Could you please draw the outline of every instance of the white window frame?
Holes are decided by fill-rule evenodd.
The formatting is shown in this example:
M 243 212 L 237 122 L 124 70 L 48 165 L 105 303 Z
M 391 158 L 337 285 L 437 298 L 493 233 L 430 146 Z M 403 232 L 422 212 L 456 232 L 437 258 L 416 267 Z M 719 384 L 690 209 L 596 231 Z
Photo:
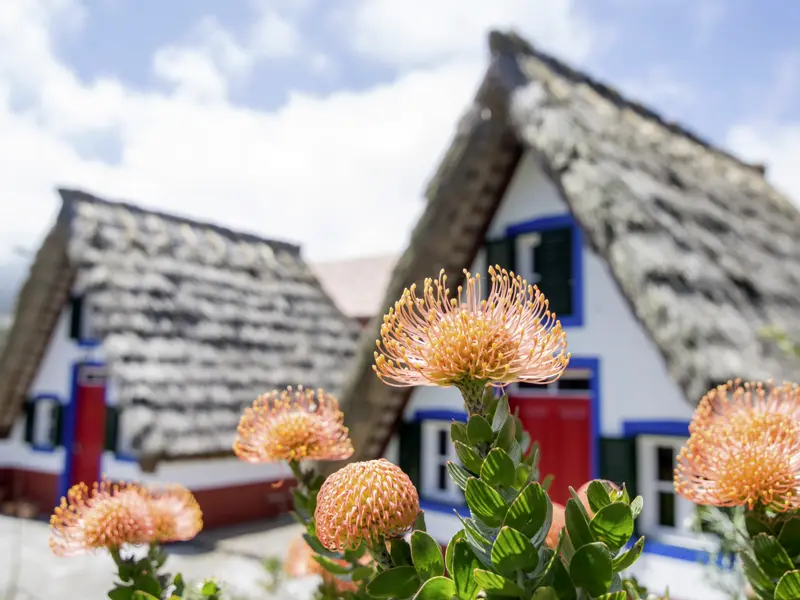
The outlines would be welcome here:
M 42 396 L 34 401 L 33 414 L 33 429 L 31 439 L 32 446 L 37 449 L 52 450 L 56 447 L 55 441 L 58 437 L 58 432 L 53 430 L 57 423 L 56 411 L 61 403 L 56 397 L 46 397 Z
M 693 503 L 678 495 L 674 488 L 673 480 L 659 482 L 657 470 L 657 455 L 659 447 L 670 447 L 673 452 L 673 457 L 677 457 L 687 438 L 679 436 L 649 435 L 639 435 L 636 440 L 637 472 L 637 491 L 642 497 L 645 507 L 638 519 L 641 534 L 665 544 L 708 550 L 712 550 L 718 542 L 714 535 L 697 532 L 691 529 L 691 522 L 696 509 Z M 675 527 L 668 527 L 659 524 L 659 492 L 669 492 L 675 495 Z
M 421 446 L 420 450 L 421 464 L 421 495 L 425 499 L 454 506 L 461 506 L 465 504 L 463 492 L 457 487 L 448 474 L 445 479 L 446 485 L 445 489 L 439 488 L 439 466 L 451 461 L 457 464 L 461 464 L 455 451 L 454 445 L 450 441 L 450 430 L 451 422 L 446 420 L 426 420 L 421 423 Z M 440 432 L 444 432 L 447 437 L 446 450 L 446 455 L 439 454 L 439 440 Z
M 537 285 L 540 279 L 540 275 L 534 271 L 533 260 L 533 253 L 538 246 L 541 245 L 542 237 L 540 232 L 531 232 L 520 234 L 515 240 L 515 259 L 517 272 L 523 276 L 531 285 Z
M 116 457 L 125 458 L 130 458 L 134 457 L 134 450 L 132 446 L 134 437 L 132 432 L 130 414 L 127 408 L 121 408 L 117 407 L 117 427 L 114 453 Z
M 535 387 L 535 388 L 521 386 L 517 383 L 512 384 L 510 393 L 518 397 L 541 397 L 542 395 L 555 396 L 567 396 L 571 397 L 580 396 L 591 397 L 593 381 L 596 375 L 592 369 L 579 367 L 575 368 L 568 367 L 557 381 Z M 570 380 L 577 379 L 589 381 L 589 389 L 560 389 L 559 382 L 562 380 Z

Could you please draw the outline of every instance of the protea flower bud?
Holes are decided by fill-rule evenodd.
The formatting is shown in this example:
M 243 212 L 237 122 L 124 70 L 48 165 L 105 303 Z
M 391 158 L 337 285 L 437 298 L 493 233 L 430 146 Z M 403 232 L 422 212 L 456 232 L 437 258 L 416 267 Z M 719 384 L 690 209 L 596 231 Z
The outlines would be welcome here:
M 385 538 L 401 535 L 412 527 L 419 513 L 419 500 L 417 491 L 410 479 L 400 468 L 384 459 L 349 464 L 329 477 L 319 491 L 315 516 L 317 537 L 324 546 L 333 551 L 357 548 L 364 541 L 373 549 Z

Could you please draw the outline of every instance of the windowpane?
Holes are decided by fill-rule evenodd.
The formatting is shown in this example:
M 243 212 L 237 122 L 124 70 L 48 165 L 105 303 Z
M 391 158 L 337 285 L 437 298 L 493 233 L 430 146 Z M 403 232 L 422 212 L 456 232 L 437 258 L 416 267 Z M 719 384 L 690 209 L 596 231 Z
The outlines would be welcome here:
M 673 481 L 675 452 L 673 447 L 669 446 L 659 446 L 657 449 L 657 474 L 659 481 Z
M 548 299 L 551 310 L 561 316 L 567 316 L 573 314 L 572 297 L 573 276 L 572 269 L 572 227 L 564 227 L 541 232 L 541 243 L 533 249 L 532 263 L 534 272 L 538 277 L 533 278 L 540 289 Z
M 445 462 L 438 465 L 438 489 L 443 491 L 447 491 L 447 483 L 448 475 Z
M 659 512 L 659 525 L 667 527 L 676 527 L 675 508 L 675 494 L 672 492 L 659 492 L 658 496 Z
M 438 433 L 438 452 L 439 456 L 448 456 L 449 439 L 449 435 L 447 429 L 441 429 Z

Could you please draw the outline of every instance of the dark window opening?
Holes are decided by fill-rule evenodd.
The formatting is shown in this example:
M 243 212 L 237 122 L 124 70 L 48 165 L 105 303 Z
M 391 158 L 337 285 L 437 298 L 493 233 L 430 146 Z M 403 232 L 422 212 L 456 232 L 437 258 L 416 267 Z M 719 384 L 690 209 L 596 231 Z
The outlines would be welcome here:
M 445 491 L 447 488 L 448 473 L 447 472 L 446 465 L 443 463 L 438 465 L 438 479 L 437 484 L 439 490 Z
M 673 481 L 674 471 L 674 449 L 671 447 L 659 446 L 657 449 L 657 465 L 658 481 Z
M 566 379 L 562 377 L 557 383 L 558 390 L 591 390 L 591 380 L 587 378 Z
M 570 225 L 562 228 L 547 230 L 540 232 L 540 243 L 531 249 L 533 270 L 537 286 L 548 299 L 550 310 L 558 316 L 567 316 L 572 315 L 574 310 L 573 301 L 573 229 Z
M 448 456 L 449 440 L 449 433 L 443 429 L 438 432 L 438 454 L 441 456 Z
M 667 527 L 676 527 L 675 508 L 675 494 L 672 492 L 659 492 L 658 497 L 659 521 L 658 519 L 659 525 Z

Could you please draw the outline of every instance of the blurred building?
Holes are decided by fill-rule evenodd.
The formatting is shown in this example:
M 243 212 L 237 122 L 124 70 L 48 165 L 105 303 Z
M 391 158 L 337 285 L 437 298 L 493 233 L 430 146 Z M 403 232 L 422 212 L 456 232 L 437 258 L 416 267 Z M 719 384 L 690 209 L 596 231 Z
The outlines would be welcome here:
M 242 409 L 267 390 L 300 384 L 338 392 L 354 352 L 360 328 L 333 304 L 295 246 L 120 203 L 108 202 L 77 191 L 61 190 L 62 210 L 37 254 L 19 296 L 16 314 L 0 356 L 0 487 L 9 499 L 33 501 L 41 512 L 50 512 L 58 497 L 76 482 L 93 482 L 103 474 L 113 479 L 182 483 L 195 492 L 208 527 L 261 518 L 290 507 L 289 485 L 276 488 L 274 483 L 292 475 L 282 464 L 251 465 L 232 456 L 232 443 Z
M 768 324 L 797 335 L 800 324 L 800 214 L 791 201 L 769 185 L 760 166 L 747 164 L 585 74 L 536 49 L 513 33 L 490 35 L 491 64 L 427 190 L 427 205 L 378 305 L 390 306 L 408 286 L 446 269 L 452 289 L 463 279 L 462 269 L 486 273 L 487 266 L 500 264 L 541 287 L 566 331 L 572 362 L 560 380 L 547 386 L 511 385 L 509 398 L 531 436 L 541 443 L 541 473 L 556 476 L 550 491 L 554 501 L 565 503 L 569 489 L 597 476 L 622 483 L 645 498 L 637 532 L 647 537 L 644 556 L 633 572 L 656 591 L 669 587 L 673 598 L 719 598 L 705 584 L 701 563 L 715 540 L 689 530 L 693 506 L 675 494 L 672 481 L 676 455 L 686 439 L 694 406 L 708 389 L 733 377 L 783 380 L 797 375 L 798 363 L 760 334 Z M 453 511 L 468 515 L 462 492 L 447 474 L 446 463 L 458 460 L 448 436 L 451 421 L 466 419 L 461 397 L 454 388 L 396 388 L 382 384 L 372 371 L 374 345 L 364 345 L 342 401 L 359 460 L 384 455 L 399 463 L 418 486 L 429 530 L 444 544 L 462 526 Z M 378 337 L 377 321 L 368 335 Z

